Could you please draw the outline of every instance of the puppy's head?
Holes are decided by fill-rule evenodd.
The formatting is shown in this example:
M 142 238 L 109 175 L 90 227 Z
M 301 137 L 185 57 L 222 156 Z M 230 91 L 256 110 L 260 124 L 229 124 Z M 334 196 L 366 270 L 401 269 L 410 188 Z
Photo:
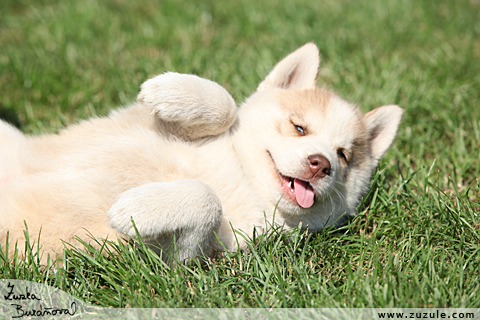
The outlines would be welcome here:
M 240 108 L 238 131 L 235 136 L 235 144 L 244 169 L 252 184 L 273 207 L 278 203 L 277 210 L 287 221 L 297 225 L 300 221 L 311 229 L 318 229 L 334 223 L 344 214 L 353 215 L 361 198 L 368 189 L 372 173 L 379 161 L 394 139 L 403 111 L 400 107 L 392 105 L 380 107 L 364 115 L 354 106 L 333 93 L 316 87 L 316 78 L 318 73 L 319 61 L 318 49 L 312 42 L 294 52 L 278 63 L 254 93 Z

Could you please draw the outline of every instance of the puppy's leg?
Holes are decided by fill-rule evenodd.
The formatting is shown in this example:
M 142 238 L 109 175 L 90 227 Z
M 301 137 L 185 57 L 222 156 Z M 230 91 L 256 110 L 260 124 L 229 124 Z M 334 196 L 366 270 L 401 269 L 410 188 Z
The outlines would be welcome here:
M 192 140 L 208 136 L 217 135 L 227 130 L 235 122 L 237 115 L 237 109 L 234 101 L 230 94 L 222 87 L 214 82 L 192 75 L 173 73 L 165 73 L 144 82 L 141 87 L 137 100 L 151 110 L 152 114 L 159 118 L 170 133 L 187 140 Z
M 200 255 L 211 255 L 216 239 L 215 233 L 220 226 L 222 218 L 222 209 L 220 201 L 214 191 L 207 185 L 197 180 L 178 180 L 171 182 L 157 182 L 147 184 L 125 191 L 108 211 L 109 225 L 118 231 L 135 238 L 136 233 L 131 220 L 132 218 L 140 236 L 148 243 L 157 245 L 164 250 L 163 256 L 168 260 L 168 254 L 173 253 L 177 262 L 183 262 L 187 259 Z

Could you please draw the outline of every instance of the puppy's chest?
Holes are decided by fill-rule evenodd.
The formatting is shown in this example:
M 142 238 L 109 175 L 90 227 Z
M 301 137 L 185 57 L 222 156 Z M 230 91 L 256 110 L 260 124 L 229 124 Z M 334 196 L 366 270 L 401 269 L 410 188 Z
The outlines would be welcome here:
M 194 144 L 177 141 L 170 141 L 151 137 L 143 136 L 130 144 L 122 146 L 123 152 L 113 152 L 117 155 L 122 154 L 123 161 L 115 168 L 116 176 L 134 180 L 133 185 L 151 182 L 166 182 L 184 179 L 196 179 L 210 186 L 218 196 L 222 204 L 223 214 L 229 221 L 246 220 L 250 224 L 255 220 L 264 220 L 264 213 L 268 208 L 245 174 L 228 137 L 224 137 L 202 144 Z M 107 165 L 112 169 L 115 162 L 111 162 Z
M 237 158 L 233 148 L 220 147 L 218 148 L 207 148 L 201 151 L 197 159 L 198 165 L 192 173 L 192 178 L 197 179 L 205 183 L 214 189 L 221 201 L 224 216 L 230 221 L 241 220 L 243 219 L 250 224 L 252 224 L 252 219 L 264 221 L 264 212 L 271 209 L 259 195 L 258 191 L 254 188 L 250 180 L 244 172 L 242 166 Z

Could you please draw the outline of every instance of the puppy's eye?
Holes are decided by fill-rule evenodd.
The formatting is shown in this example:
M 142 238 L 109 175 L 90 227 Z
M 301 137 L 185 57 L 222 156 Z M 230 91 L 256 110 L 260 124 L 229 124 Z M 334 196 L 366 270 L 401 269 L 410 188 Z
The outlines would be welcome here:
M 338 149 L 337 151 L 337 155 L 339 159 L 339 160 L 344 161 L 348 166 L 348 160 L 345 154 L 344 149 Z
M 305 130 L 302 126 L 294 125 L 295 129 L 298 131 L 301 136 L 304 136 L 306 134 Z

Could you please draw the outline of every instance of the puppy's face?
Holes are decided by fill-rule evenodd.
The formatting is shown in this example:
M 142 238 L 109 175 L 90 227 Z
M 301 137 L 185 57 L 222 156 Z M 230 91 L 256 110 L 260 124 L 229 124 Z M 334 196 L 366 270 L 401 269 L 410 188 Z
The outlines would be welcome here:
M 242 108 L 240 115 L 241 128 L 247 132 L 246 136 L 249 143 L 249 155 L 255 163 L 255 168 L 247 167 L 255 172 L 253 180 L 261 179 L 262 188 L 272 204 L 277 206 L 277 210 L 287 217 L 312 216 L 309 220 L 310 227 L 323 227 L 327 220 L 337 218 L 345 213 L 351 213 L 358 201 L 357 190 L 364 191 L 368 184 L 373 165 L 368 153 L 367 135 L 361 114 L 351 105 L 341 99 L 333 93 L 319 89 L 305 89 L 281 90 L 260 92 L 251 97 Z M 355 190 L 349 192 L 350 180 L 356 180 Z
M 295 224 L 302 222 L 304 226 L 308 224 L 310 229 L 318 229 L 334 223 L 344 214 L 353 215 L 362 195 L 368 190 L 371 174 L 381 156 L 386 150 L 394 138 L 402 112 L 401 108 L 394 106 L 381 107 L 364 116 L 352 105 L 330 92 L 315 87 L 315 76 L 308 86 L 304 78 L 311 77 L 308 67 L 300 62 L 311 63 L 307 53 L 314 55 L 312 44 L 308 44 L 281 61 L 261 85 L 255 94 L 250 97 L 240 109 L 238 131 L 236 145 L 243 167 L 253 184 L 260 192 L 283 217 Z M 312 65 L 315 72 L 318 65 Z M 278 71 L 286 70 L 286 75 Z M 298 81 L 304 83 L 297 87 Z M 293 65 L 287 65 L 293 60 Z

